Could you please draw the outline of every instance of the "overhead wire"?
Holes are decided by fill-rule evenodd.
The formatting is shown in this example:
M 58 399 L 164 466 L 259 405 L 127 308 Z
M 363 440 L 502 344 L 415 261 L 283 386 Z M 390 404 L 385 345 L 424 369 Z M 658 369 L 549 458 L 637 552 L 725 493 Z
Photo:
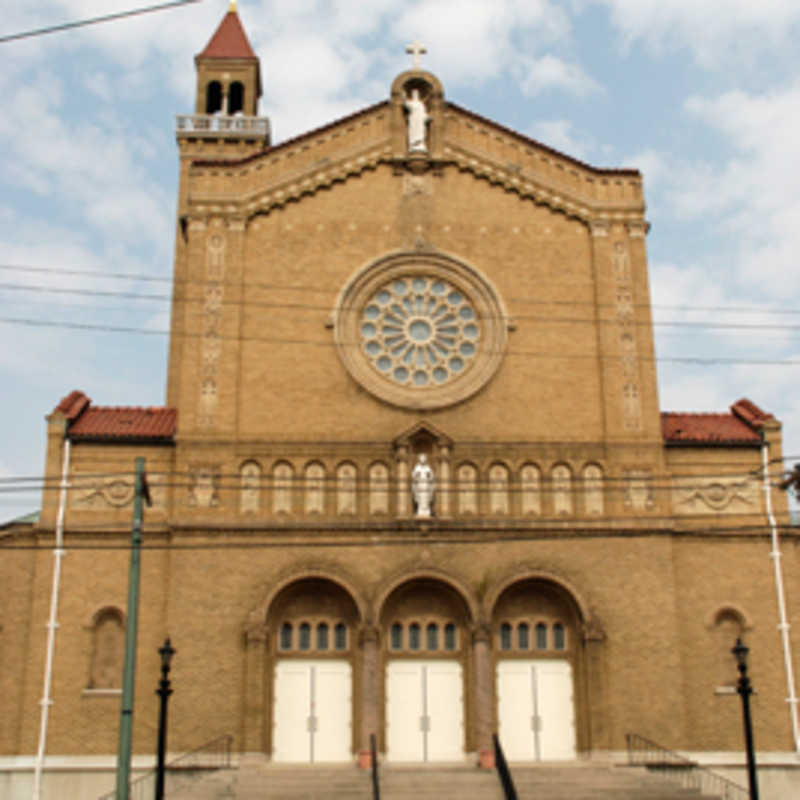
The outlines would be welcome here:
M 104 23 L 169 9 L 190 4 L 202 2 L 202 0 L 170 0 L 172 1 L 150 6 L 137 8 L 90 18 L 53 25 L 27 31 L 11 34 L 0 35 L 0 44 L 61 32 L 69 30 Z

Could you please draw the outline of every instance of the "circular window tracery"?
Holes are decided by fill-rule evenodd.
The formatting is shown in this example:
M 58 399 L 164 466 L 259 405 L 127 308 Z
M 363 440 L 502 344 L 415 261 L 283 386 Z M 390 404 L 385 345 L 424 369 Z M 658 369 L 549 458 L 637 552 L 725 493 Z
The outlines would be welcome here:
M 360 330 L 364 352 L 377 371 L 396 383 L 418 389 L 444 384 L 457 377 L 470 367 L 476 356 L 480 333 L 478 316 L 470 300 L 447 281 L 429 276 L 416 275 L 394 279 L 375 292 L 364 308 Z
M 465 399 L 483 386 L 498 368 L 506 343 L 506 315 L 498 295 L 482 275 L 467 265 L 443 254 L 406 253 L 387 256 L 359 271 L 348 283 L 340 295 L 334 318 L 336 344 L 341 359 L 352 376 L 371 393 L 394 404 L 414 408 L 439 408 Z

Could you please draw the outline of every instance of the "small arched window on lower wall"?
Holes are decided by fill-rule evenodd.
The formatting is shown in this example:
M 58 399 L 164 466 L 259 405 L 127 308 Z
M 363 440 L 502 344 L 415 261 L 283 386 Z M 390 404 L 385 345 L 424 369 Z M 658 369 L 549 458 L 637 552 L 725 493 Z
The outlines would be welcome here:
M 710 628 L 714 661 L 715 694 L 730 694 L 735 693 L 738 679 L 738 672 L 735 658 L 732 650 L 738 638 L 745 639 L 745 632 L 748 628 L 744 613 L 740 610 L 731 606 L 725 606 L 716 610 L 712 616 Z
M 120 609 L 113 607 L 106 607 L 96 613 L 91 626 L 91 658 L 88 690 L 99 690 L 119 689 L 122 684 L 122 671 L 124 655 L 124 616 Z

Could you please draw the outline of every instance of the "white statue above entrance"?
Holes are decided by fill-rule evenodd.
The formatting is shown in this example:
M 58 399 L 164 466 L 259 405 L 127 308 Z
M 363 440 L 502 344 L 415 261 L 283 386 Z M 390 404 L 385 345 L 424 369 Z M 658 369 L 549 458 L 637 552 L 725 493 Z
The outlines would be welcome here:
M 433 470 L 427 462 L 427 457 L 424 453 L 418 457 L 417 462 L 412 471 L 412 494 L 417 518 L 431 518 L 435 486 L 435 478 Z
M 427 125 L 430 118 L 425 103 L 420 97 L 419 90 L 415 88 L 412 90 L 410 98 L 407 98 L 404 104 L 407 114 L 408 149 L 410 153 L 420 152 L 427 153 Z

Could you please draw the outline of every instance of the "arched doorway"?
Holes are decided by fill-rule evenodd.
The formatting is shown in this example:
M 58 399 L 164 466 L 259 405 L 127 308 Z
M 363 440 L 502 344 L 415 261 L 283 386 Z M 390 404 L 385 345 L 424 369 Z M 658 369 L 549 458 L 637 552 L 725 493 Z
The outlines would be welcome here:
M 360 614 L 351 595 L 337 583 L 321 577 L 308 577 L 294 582 L 283 588 L 271 603 L 267 617 L 273 669 L 271 692 L 272 726 L 272 761 L 300 763 L 349 762 L 353 757 L 353 687 L 355 639 Z
M 507 758 L 514 761 L 542 761 L 575 759 L 578 747 L 576 698 L 582 661 L 581 619 L 577 605 L 569 593 L 557 583 L 541 578 L 528 578 L 512 583 L 501 592 L 492 610 L 492 631 L 496 698 L 497 730 Z
M 383 649 L 383 680 L 385 747 L 387 760 L 393 762 L 442 762 L 463 760 L 466 748 L 466 720 L 469 712 L 465 705 L 469 646 L 470 613 L 461 593 L 444 581 L 429 577 L 421 577 L 401 583 L 385 599 L 380 615 Z

